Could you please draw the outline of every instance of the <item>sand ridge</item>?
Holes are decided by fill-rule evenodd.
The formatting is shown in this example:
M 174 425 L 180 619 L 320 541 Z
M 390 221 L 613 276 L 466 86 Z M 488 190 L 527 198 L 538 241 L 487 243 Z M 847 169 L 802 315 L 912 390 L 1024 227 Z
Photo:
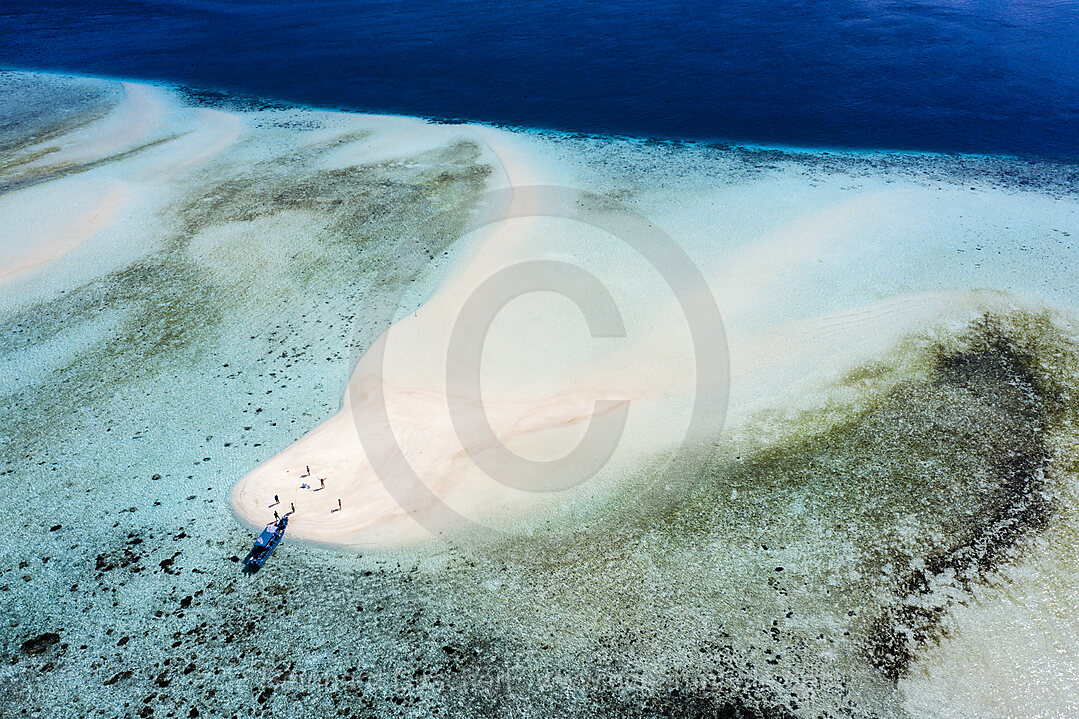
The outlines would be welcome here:
M 618 448 L 594 483 L 596 493 L 639 465 L 641 458 L 676 447 L 683 438 L 695 386 L 695 352 L 677 303 L 623 252 L 612 251 L 594 228 L 567 229 L 555 219 L 524 216 L 472 232 L 469 248 L 421 309 L 401 319 L 371 347 L 355 368 L 339 414 L 243 478 L 232 493 L 237 514 L 253 526 L 272 518 L 273 495 L 297 497 L 290 528 L 291 538 L 356 547 L 411 544 L 454 529 L 436 521 L 445 506 L 474 522 L 505 526 L 559 502 L 507 487 L 483 473 L 469 454 L 491 449 L 484 445 L 463 447 L 450 416 L 446 389 L 446 347 L 460 309 L 481 282 L 512 263 L 536 259 L 565 259 L 593 272 L 609 287 L 628 320 L 641 317 L 622 340 L 601 342 L 580 331 L 579 309 L 546 297 L 513 302 L 503 308 L 483 346 L 483 407 L 500 443 L 528 459 L 552 460 L 571 452 L 589 425 L 594 400 L 629 402 L 630 410 Z M 677 237 L 692 251 L 721 309 L 729 335 L 731 369 L 729 426 L 770 408 L 804 406 L 826 401 L 820 390 L 875 354 L 887 351 L 905 334 L 941 323 L 960 324 L 978 313 L 1015 301 L 976 291 L 981 275 L 935 259 L 953 251 L 951 237 L 920 239 L 925 248 L 918 252 L 874 235 L 913 208 L 917 222 L 928 222 L 929 211 L 918 207 L 929 190 L 871 182 L 857 193 L 829 191 L 816 195 L 811 209 L 782 222 L 744 244 L 727 244 L 722 225 L 708 234 L 695 227 Z M 460 131 L 481 143 L 498 163 L 492 189 L 572 182 L 562 168 L 545 155 L 543 139 L 499 129 L 467 126 Z M 377 408 L 384 404 L 394 440 L 410 469 L 402 474 L 384 469 L 398 450 L 385 442 L 373 458 L 359 435 L 385 422 Z M 327 479 L 327 493 L 299 492 L 299 474 L 305 466 Z M 889 262 L 923 262 L 920 275 L 888 276 Z M 830 281 L 855 288 L 840 304 Z M 773 181 L 768 191 L 785 203 L 783 178 Z M 865 268 L 863 272 L 828 273 L 836 267 Z M 405 133 L 398 128 L 390 137 L 403 147 Z M 560 350 L 548 351 L 535 338 L 545 338 Z M 424 485 L 412 485 L 412 472 Z
M 147 206 L 153 192 L 167 187 L 186 172 L 206 164 L 239 140 L 243 133 L 243 120 L 234 114 L 212 109 L 183 107 L 166 89 L 138 83 L 122 82 L 122 99 L 100 118 L 40 146 L 32 146 L 29 161 L 14 163 L 15 178 L 28 178 L 28 185 L 0 195 L 0 216 L 5 217 L 5 237 L 0 246 L 0 282 L 8 281 L 62 258 L 92 238 L 112 228 Z M 39 185 L 34 182 L 34 177 L 56 178 Z
M 377 341 L 355 368 L 341 412 L 305 437 L 243 478 L 233 491 L 233 505 L 239 515 L 253 525 L 272 519 L 275 495 L 281 497 L 285 509 L 297 508 L 288 525 L 290 537 L 317 542 L 363 546 L 410 543 L 431 537 L 422 513 L 438 511 L 425 496 L 401 506 L 383 482 L 406 484 L 403 478 L 380 476 L 357 433 L 357 426 L 379 422 L 377 410 L 366 406 L 372 396 L 381 395 L 398 445 L 415 472 L 441 501 L 455 497 L 463 511 L 482 515 L 507 504 L 528 506 L 533 500 L 528 494 L 500 486 L 474 465 L 454 428 L 445 391 L 445 350 L 455 315 L 476 286 L 492 273 L 528 253 L 528 240 L 536 222 L 525 218 L 482 229 L 477 250 L 456 268 L 422 308 L 398 322 Z M 484 397 L 484 409 L 501 443 L 523 449 L 533 458 L 552 459 L 572 449 L 599 400 L 624 401 L 637 397 L 616 386 L 574 389 L 570 378 L 560 378 L 566 389 L 544 397 Z M 473 131 L 498 159 L 500 171 L 493 184 L 512 188 L 543 183 L 541 164 L 527 157 L 504 131 L 477 127 Z M 313 479 L 326 478 L 325 491 Z M 470 451 L 483 451 L 483 446 L 470 446 Z

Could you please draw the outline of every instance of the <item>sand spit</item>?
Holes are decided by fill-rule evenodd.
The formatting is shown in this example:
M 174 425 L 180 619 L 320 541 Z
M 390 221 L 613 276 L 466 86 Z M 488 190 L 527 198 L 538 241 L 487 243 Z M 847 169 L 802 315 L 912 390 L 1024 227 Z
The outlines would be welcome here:
M 309 436 L 246 476 L 232 493 L 235 511 L 254 525 L 265 521 L 272 507 L 298 507 L 291 519 L 291 536 L 323 543 L 360 546 L 393 546 L 429 539 L 441 508 L 419 495 L 403 504 L 392 486 L 407 487 L 408 478 L 381 473 L 367 456 L 358 429 L 378 422 L 383 403 L 404 458 L 438 501 L 454 499 L 463 514 L 514 517 L 537 502 L 535 496 L 493 482 L 467 455 L 484 450 L 484 446 L 464 446 L 454 426 L 446 391 L 448 345 L 457 315 L 479 284 L 503 268 L 536 256 L 535 234 L 544 222 L 524 217 L 480 230 L 470 253 L 423 306 L 392 326 L 361 359 L 350 382 L 341 412 Z M 660 378 L 642 384 L 640 376 L 621 375 L 613 382 L 581 383 L 588 366 L 567 367 L 563 361 L 534 369 L 525 392 L 512 388 L 506 373 L 520 375 L 512 345 L 536 341 L 504 333 L 485 343 L 486 360 L 482 380 L 499 390 L 485 392 L 483 408 L 499 441 L 512 448 L 527 447 L 531 460 L 548 461 L 571 451 L 597 407 L 605 403 L 653 400 L 669 390 Z M 516 146 L 510 133 L 482 127 L 474 132 L 499 162 L 493 187 L 519 188 L 552 183 L 537 162 Z M 536 304 L 527 310 L 533 315 L 513 324 L 518 327 L 533 326 Z M 556 321 L 574 321 L 554 304 Z M 628 388 L 618 381 L 627 379 L 639 386 Z M 550 387 L 549 393 L 536 393 L 536 387 Z
M 450 334 L 465 304 L 489 277 L 514 264 L 540 260 L 572 263 L 596 275 L 611 292 L 631 328 L 623 340 L 597 340 L 580 329 L 580 310 L 561 298 L 523 296 L 502 309 L 485 340 L 482 369 L 483 408 L 498 443 L 529 459 L 549 461 L 571 453 L 593 419 L 592 407 L 633 406 L 617 447 L 589 488 L 603 493 L 649 456 L 679 447 L 695 391 L 695 350 L 681 309 L 642 258 L 594 227 L 527 216 L 472 232 L 468 251 L 424 304 L 387 331 L 357 364 L 339 414 L 309 436 L 243 478 L 232 495 L 237 513 L 254 526 L 271 519 L 275 495 L 296 504 L 291 536 L 316 542 L 365 548 L 405 545 L 479 526 L 529 525 L 538 507 L 557 512 L 578 500 L 573 492 L 554 498 L 511 487 L 512 478 L 493 478 L 474 459 L 491 448 L 491 436 L 462 441 L 450 410 L 476 400 L 446 395 Z M 1002 268 L 1016 266 L 1032 248 L 1004 241 L 974 245 L 977 261 L 970 263 L 964 212 L 983 212 L 987 200 L 956 197 L 954 191 L 914 180 L 898 183 L 869 178 L 856 193 L 840 189 L 847 179 L 831 179 L 806 211 L 793 210 L 782 192 L 792 178 L 779 171 L 758 198 L 719 188 L 695 216 L 668 196 L 655 206 L 644 188 L 627 208 L 673 218 L 679 242 L 697 263 L 721 309 L 730 335 L 730 423 L 735 426 L 757 413 L 811 406 L 822 401 L 819 389 L 927 326 L 958 327 L 980 312 L 1016 303 L 980 290 L 999 287 L 1020 296 L 1062 297 L 1041 272 L 1059 272 L 1063 261 L 1054 258 L 1052 268 L 1025 267 L 1002 282 Z M 474 132 L 498 163 L 490 187 L 529 188 L 535 185 L 581 185 L 571 169 L 552 162 L 544 138 L 479 127 Z M 1073 201 L 1036 200 L 1058 236 L 1077 220 Z M 383 405 L 393 433 L 374 451 L 404 459 L 395 471 L 390 456 L 368 457 L 370 428 L 384 426 Z M 774 204 L 775 212 L 761 227 L 733 225 L 732 219 Z M 1019 207 L 1014 193 L 1000 192 L 1006 215 Z M 704 357 L 703 361 L 724 365 L 728 357 Z M 1000 253 L 992 262 L 979 261 L 988 252 Z M 910 236 L 900 226 L 907 212 Z M 901 277 L 891 267 L 907 267 Z

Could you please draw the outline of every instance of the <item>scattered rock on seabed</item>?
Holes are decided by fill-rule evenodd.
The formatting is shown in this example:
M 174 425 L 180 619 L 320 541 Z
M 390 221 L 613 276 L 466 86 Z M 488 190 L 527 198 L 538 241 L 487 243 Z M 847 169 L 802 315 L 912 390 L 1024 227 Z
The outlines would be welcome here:
M 28 639 L 22 643 L 21 650 L 28 655 L 38 655 L 44 653 L 60 640 L 60 635 L 55 632 L 45 632 L 35 637 Z

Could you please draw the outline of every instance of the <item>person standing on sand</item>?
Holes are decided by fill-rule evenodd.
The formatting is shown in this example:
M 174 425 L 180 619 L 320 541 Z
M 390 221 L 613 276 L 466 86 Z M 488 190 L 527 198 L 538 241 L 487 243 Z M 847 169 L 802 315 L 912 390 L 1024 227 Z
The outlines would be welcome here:
M 279 521 L 280 519 L 279 515 L 277 511 L 274 511 L 274 513 L 275 521 Z
M 275 494 L 274 496 L 275 504 L 279 504 L 280 503 L 279 496 Z
M 289 504 L 291 505 L 291 513 L 296 511 L 295 508 L 294 502 Z
M 305 465 L 306 472 L 306 476 L 310 476 L 311 473 L 310 468 L 310 467 Z
M 342 508 L 342 503 L 340 497 L 338 500 L 338 510 L 341 510 Z
M 320 478 L 320 488 L 323 489 L 325 488 L 325 480 L 324 478 Z

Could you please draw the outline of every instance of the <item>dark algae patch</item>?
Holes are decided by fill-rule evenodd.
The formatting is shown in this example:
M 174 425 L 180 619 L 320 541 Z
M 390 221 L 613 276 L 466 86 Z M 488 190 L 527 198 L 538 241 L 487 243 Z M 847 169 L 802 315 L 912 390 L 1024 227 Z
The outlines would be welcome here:
M 641 482 L 681 482 L 680 499 L 630 511 L 648 493 L 634 490 L 570 529 L 538 530 L 475 559 L 476 571 L 458 572 L 455 588 L 474 602 L 480 598 L 484 616 L 502 616 L 500 664 L 528 666 L 514 675 L 519 711 L 543 703 L 525 676 L 547 677 L 576 697 L 562 704 L 568 714 L 641 717 L 907 716 L 895 683 L 928 646 L 947 637 L 949 606 L 974 600 L 971 590 L 1022 558 L 1025 547 L 1059 516 L 1054 487 L 1062 481 L 1054 460 L 1077 412 L 1072 400 L 1077 355 L 1073 341 L 1048 313 L 996 310 L 957 330 L 909 340 L 870 367 L 855 369 L 844 381 L 843 401 L 800 416 L 763 420 L 742 439 L 720 448 L 700 476 L 650 475 Z
M 978 321 L 961 340 L 961 349 L 936 348 L 932 391 L 957 397 L 956 405 L 970 408 L 968 425 L 962 438 L 970 452 L 985 453 L 989 465 L 979 484 L 983 494 L 983 508 L 977 520 L 962 528 L 955 542 L 924 558 L 922 566 L 897 582 L 894 602 L 885 607 L 869 632 L 865 647 L 869 659 L 886 676 L 894 680 L 903 674 L 923 646 L 942 637 L 941 621 L 949 602 L 939 597 L 943 584 L 965 591 L 1014 557 L 1014 549 L 1023 538 L 1048 526 L 1053 510 L 1046 474 L 1052 471 L 1051 435 L 1076 408 L 1065 401 L 1067 390 L 1042 363 L 1043 357 L 1072 357 L 1072 348 L 1054 335 L 1046 317 L 1022 317 L 1019 327 L 1010 331 L 1003 322 L 987 316 Z

